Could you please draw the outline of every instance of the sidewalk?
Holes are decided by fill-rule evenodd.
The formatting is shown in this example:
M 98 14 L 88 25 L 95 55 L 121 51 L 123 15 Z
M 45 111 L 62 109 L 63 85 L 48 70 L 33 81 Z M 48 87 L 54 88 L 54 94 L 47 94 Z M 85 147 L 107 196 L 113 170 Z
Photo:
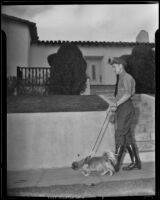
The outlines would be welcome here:
M 95 175 L 87 177 L 83 176 L 79 171 L 75 171 L 70 168 L 49 169 L 33 170 L 26 171 L 20 172 L 8 172 L 7 179 L 8 191 L 13 191 L 13 195 L 15 190 L 21 192 L 28 188 L 32 188 L 32 195 L 34 194 L 33 189 L 41 188 L 39 194 L 43 195 L 47 187 L 52 187 L 52 190 L 58 187 L 64 192 L 64 186 L 72 187 L 72 193 L 74 186 L 74 190 L 78 184 L 78 190 L 83 187 L 91 186 L 95 186 L 99 187 L 99 190 L 97 188 L 97 192 L 102 189 L 103 187 L 103 192 L 111 185 L 110 191 L 114 191 L 115 196 L 117 188 L 123 186 L 128 193 L 127 187 L 131 188 L 138 187 L 138 189 L 143 195 L 143 191 L 141 191 L 141 187 L 151 194 L 153 195 L 154 193 L 155 163 L 151 162 L 149 163 L 142 163 L 142 170 L 133 170 L 128 172 L 121 170 L 112 177 L 108 176 L 101 176 Z M 106 187 L 105 184 L 109 184 Z M 30 192 L 31 190 L 26 190 Z

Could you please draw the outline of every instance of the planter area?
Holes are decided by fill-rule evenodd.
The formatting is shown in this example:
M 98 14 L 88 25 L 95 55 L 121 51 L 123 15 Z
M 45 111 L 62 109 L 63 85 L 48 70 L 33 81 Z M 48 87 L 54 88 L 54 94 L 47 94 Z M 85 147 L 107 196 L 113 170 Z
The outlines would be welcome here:
M 9 96 L 7 99 L 7 113 L 34 113 L 55 112 L 65 112 L 94 111 L 102 111 L 107 110 L 108 106 L 108 104 L 102 99 L 99 96 L 95 95 L 82 95 L 84 96 L 78 95 L 54 95 L 50 96 Z
M 7 113 L 7 170 L 22 170 L 44 168 L 65 167 L 70 166 L 73 161 L 77 159 L 77 154 L 81 154 L 81 157 L 88 155 L 92 148 L 100 130 L 106 115 L 106 111 L 89 111 L 81 112 L 77 111 L 71 112 L 56 112 L 12 113 Z M 136 114 L 135 121 L 133 125 L 133 129 L 139 150 L 142 161 L 154 161 L 155 141 L 155 98 L 147 95 L 136 95 L 133 100 L 136 110 Z M 105 137 L 98 152 L 99 155 L 104 151 L 113 150 L 115 146 L 110 144 L 108 138 L 114 140 L 113 134 L 114 128 L 110 123 L 105 136 Z M 125 158 L 125 162 L 129 161 L 128 153 Z
M 88 155 L 92 148 L 100 130 L 106 115 L 105 110 L 100 112 L 72 112 L 44 113 L 14 113 L 8 114 L 7 119 L 7 164 L 8 170 L 21 170 L 43 168 L 61 167 L 70 166 L 72 162 L 78 158 L 76 154 L 80 154 L 82 157 Z M 113 125 L 109 124 L 108 128 L 103 141 L 100 148 L 98 152 L 101 155 L 103 151 L 114 150 L 114 146 L 108 141 L 114 141 L 113 132 L 114 134 Z M 110 140 L 107 138 L 110 137 Z

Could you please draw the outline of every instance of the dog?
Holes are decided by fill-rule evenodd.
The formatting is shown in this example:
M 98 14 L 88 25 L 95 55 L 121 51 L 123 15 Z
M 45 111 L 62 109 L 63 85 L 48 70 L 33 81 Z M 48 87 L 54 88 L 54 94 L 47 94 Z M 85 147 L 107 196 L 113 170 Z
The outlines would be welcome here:
M 98 156 L 94 157 L 89 156 L 85 158 L 80 160 L 81 161 L 73 162 L 72 165 L 72 169 L 77 170 L 78 170 L 85 176 L 89 176 L 92 172 L 96 172 L 101 175 L 106 175 L 113 176 L 114 172 L 115 172 L 115 168 L 114 167 L 116 163 L 116 157 L 114 153 L 112 152 L 104 152 L 102 156 Z

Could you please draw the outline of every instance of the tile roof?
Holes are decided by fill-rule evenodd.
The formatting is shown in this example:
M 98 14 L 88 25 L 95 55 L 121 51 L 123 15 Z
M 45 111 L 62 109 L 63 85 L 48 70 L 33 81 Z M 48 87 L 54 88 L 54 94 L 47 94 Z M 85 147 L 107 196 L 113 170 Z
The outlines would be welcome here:
M 2 18 L 7 20 L 10 19 L 8 20 L 12 20 L 22 23 L 24 23 L 29 26 L 29 28 L 31 36 L 31 40 L 33 41 L 37 41 L 39 39 L 37 31 L 36 23 L 31 22 L 27 20 L 23 19 L 13 16 L 8 15 L 6 14 L 2 14 Z
M 123 46 L 132 47 L 136 45 L 145 44 L 151 46 L 152 48 L 155 47 L 155 43 L 145 43 L 129 42 L 123 42 L 121 41 L 117 42 L 101 41 L 60 41 L 62 40 L 54 41 L 50 41 L 46 40 L 48 41 L 41 40 L 43 41 L 38 40 L 37 41 L 33 41 L 32 44 L 43 45 L 59 45 L 69 42 L 73 43 L 77 45 L 84 46 L 114 46 L 112 47 L 117 46 Z
M 136 45 L 143 44 L 145 44 L 151 46 L 153 48 L 155 47 L 155 43 L 146 43 L 128 42 L 124 42 L 120 41 L 116 42 L 102 41 L 60 41 L 62 40 L 54 41 L 49 41 L 39 40 L 38 34 L 37 31 L 36 23 L 31 22 L 27 20 L 12 16 L 4 14 L 2 14 L 2 18 L 14 20 L 19 22 L 24 23 L 28 25 L 30 30 L 32 42 L 32 44 L 43 45 L 60 45 L 69 42 L 73 43 L 77 45 L 84 46 L 110 46 L 108 47 L 123 46 L 132 47 Z

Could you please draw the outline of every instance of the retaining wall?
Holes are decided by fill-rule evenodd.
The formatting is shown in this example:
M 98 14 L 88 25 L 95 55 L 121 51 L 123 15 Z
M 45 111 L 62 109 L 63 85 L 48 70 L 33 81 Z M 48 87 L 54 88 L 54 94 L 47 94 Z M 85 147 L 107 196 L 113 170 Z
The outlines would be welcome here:
M 69 112 L 47 113 L 13 113 L 7 114 L 7 170 L 22 170 L 44 168 L 61 167 L 70 166 L 73 161 L 77 158 L 77 154 L 81 154 L 82 157 L 88 155 L 91 150 L 105 118 L 106 111 L 100 111 L 96 112 Z M 133 100 L 136 110 L 136 115 L 132 129 L 135 133 L 135 137 L 137 141 L 137 145 L 139 149 L 142 161 L 154 161 L 155 139 L 155 98 L 147 95 L 136 95 Z M 114 139 L 113 135 L 114 129 L 113 125 L 109 124 L 105 137 L 97 154 L 100 154 L 109 150 L 114 150 Z M 124 162 L 128 162 L 130 158 L 126 155 Z
M 20 170 L 44 168 L 71 166 L 71 163 L 77 158 L 77 154 L 81 154 L 82 157 L 89 154 L 93 146 L 105 118 L 106 112 L 105 111 L 101 112 L 86 112 L 44 113 L 34 113 L 8 114 L 7 119 L 7 166 L 8 170 Z M 103 151 L 114 150 L 113 142 L 109 142 L 114 140 L 114 134 L 113 125 L 109 124 L 105 137 L 98 152 L 100 155 Z M 108 141 L 108 137 L 110 138 Z

